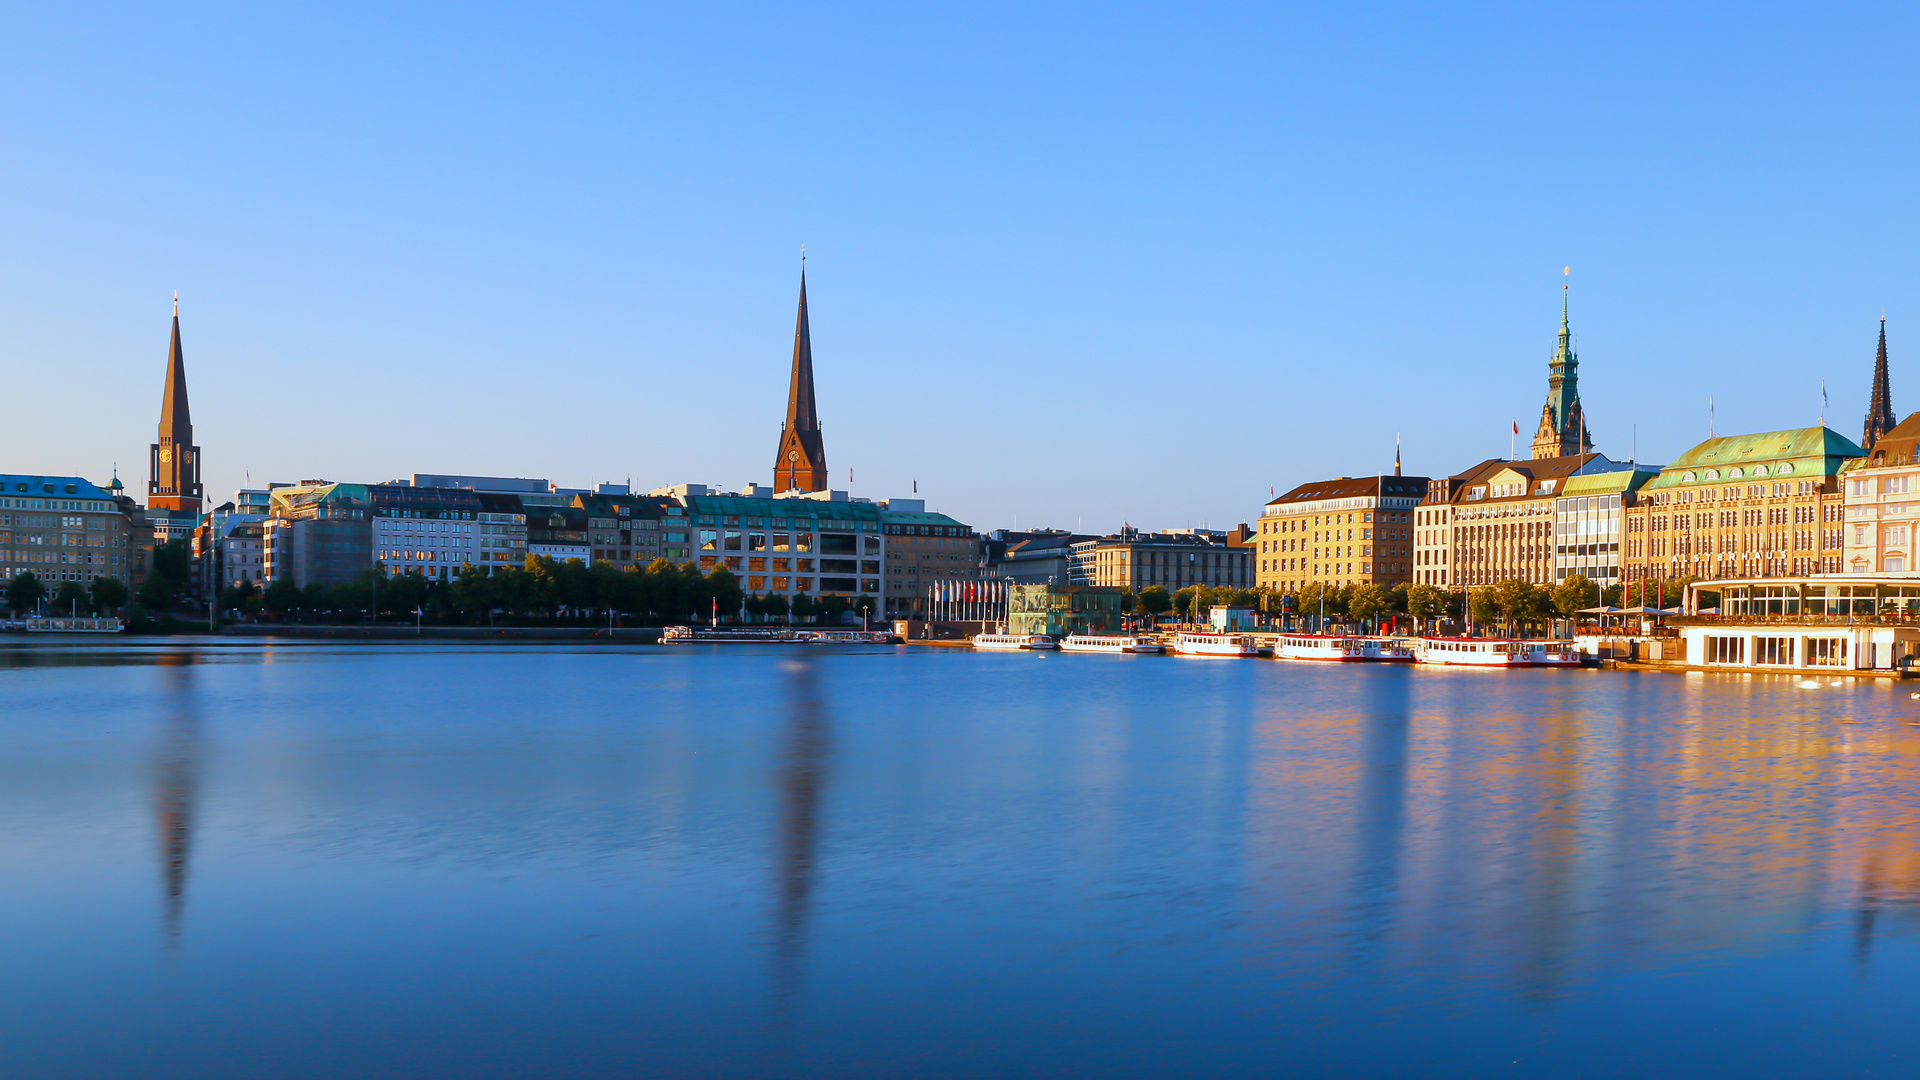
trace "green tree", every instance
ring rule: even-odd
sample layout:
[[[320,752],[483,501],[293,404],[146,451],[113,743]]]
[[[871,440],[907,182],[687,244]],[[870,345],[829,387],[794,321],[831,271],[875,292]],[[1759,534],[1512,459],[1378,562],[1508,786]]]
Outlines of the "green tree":
[[[166,612],[172,608],[178,596],[178,592],[167,576],[157,572],[150,572],[142,583],[137,595],[137,599],[141,607],[153,612]]]
[[[173,596],[177,596],[186,592],[189,583],[192,557],[190,543],[185,540],[171,540],[156,546],[153,551],[150,577],[157,575],[165,579]]]
[[[1509,625],[1509,633],[1516,624],[1545,616],[1549,602],[1545,593],[1524,579],[1511,578],[1494,585],[1490,591],[1496,606]]]
[[[1501,609],[1490,586],[1470,590],[1469,607],[1473,624],[1477,630],[1483,632],[1500,618]]]
[[[7,587],[7,607],[16,614],[25,611],[30,611],[46,594],[45,585],[31,571],[23,571],[11,579]]]
[[[411,571],[385,579],[385,584],[380,590],[379,601],[381,612],[401,618],[413,618],[416,609],[425,609],[431,587],[427,578],[418,571]]]
[[[723,566],[716,566],[705,578],[705,593],[709,601],[708,608],[709,613],[717,609],[720,618],[733,618],[740,610],[744,594],[737,576]]]
[[[1161,585],[1152,585],[1140,591],[1137,598],[1139,609],[1151,618],[1157,618],[1163,616],[1173,608],[1173,601],[1167,589]]]
[[[814,597],[806,593],[796,593],[791,600],[791,609],[793,617],[804,622],[810,620],[819,609],[819,605]]]
[[[820,613],[827,625],[834,625],[841,622],[841,617],[849,610],[850,604],[844,597],[837,595],[828,595],[819,601]]]
[[[765,615],[772,621],[781,621],[787,616],[790,609],[790,602],[784,593],[770,593],[761,598],[762,609]]]
[[[1425,625],[1445,616],[1451,607],[1451,598],[1445,591],[1434,585],[1421,583],[1410,586],[1406,593],[1406,611]]]
[[[878,615],[879,611],[878,598],[872,596],[862,595],[854,601],[852,608],[853,612],[870,620]]]
[[[93,608],[96,612],[107,614],[117,611],[126,603],[129,597],[129,591],[125,583],[116,578],[106,577],[95,577],[91,583],[89,589]]]
[[[1601,590],[1601,605],[1608,606],[1622,607],[1627,606],[1624,601],[1624,587],[1620,584],[1614,584]]]
[[[88,603],[88,599],[85,588],[79,582],[65,581],[58,585],[50,601],[47,609],[50,614],[59,615],[77,615],[80,608]]]
[[[1353,587],[1347,603],[1349,611],[1354,618],[1363,621],[1370,620],[1391,609],[1387,591],[1378,584],[1361,584]]]
[[[1600,588],[1583,575],[1571,574],[1554,587],[1551,593],[1552,603],[1562,617],[1573,618],[1579,611],[1601,605]]]
[[[271,583],[266,591],[263,601],[264,609],[282,618],[301,609],[304,598],[301,591],[290,578],[282,578]]]

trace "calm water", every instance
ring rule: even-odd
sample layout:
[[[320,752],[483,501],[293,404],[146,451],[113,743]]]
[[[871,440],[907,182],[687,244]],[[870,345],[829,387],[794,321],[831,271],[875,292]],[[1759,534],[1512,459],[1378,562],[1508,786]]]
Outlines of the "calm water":
[[[1782,677],[1339,669],[1265,662],[878,651],[183,645],[0,651],[0,1072],[4,1077],[1139,1076],[1914,1076],[1920,1036],[1920,700],[1883,681],[1807,690]]]

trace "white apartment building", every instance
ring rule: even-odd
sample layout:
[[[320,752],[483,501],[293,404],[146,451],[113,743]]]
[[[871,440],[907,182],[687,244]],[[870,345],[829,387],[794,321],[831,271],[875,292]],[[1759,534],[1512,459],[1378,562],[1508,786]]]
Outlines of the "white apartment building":
[[[1876,441],[1866,457],[1851,461],[1840,474],[1844,499],[1842,569],[1849,574],[1899,574],[1920,571],[1915,539],[1920,538],[1920,463],[1916,463],[1916,454],[1920,449],[1920,413],[1915,413]]]

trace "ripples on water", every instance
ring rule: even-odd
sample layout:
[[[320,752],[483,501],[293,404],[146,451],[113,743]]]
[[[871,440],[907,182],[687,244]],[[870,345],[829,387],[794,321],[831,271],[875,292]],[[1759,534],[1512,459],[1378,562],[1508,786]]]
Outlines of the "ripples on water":
[[[0,649],[0,1068],[5,1077],[1414,1075],[1687,1076],[1910,1075],[1920,923],[1920,701],[1883,680],[1804,690],[1788,677],[1378,669],[1136,657],[632,648],[179,645]]]

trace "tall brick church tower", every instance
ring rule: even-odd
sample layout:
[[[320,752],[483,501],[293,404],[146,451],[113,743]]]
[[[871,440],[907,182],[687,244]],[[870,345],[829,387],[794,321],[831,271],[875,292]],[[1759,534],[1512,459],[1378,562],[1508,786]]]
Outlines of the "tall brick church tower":
[[[199,447],[194,445],[178,317],[178,303],[176,294],[161,417],[158,428],[159,441],[151,445],[148,507],[176,511],[197,516],[203,506]]]
[[[1860,445],[1865,449],[1871,450],[1880,438],[1889,432],[1898,422],[1891,407],[1886,338],[1884,314],[1881,323],[1869,408],[1863,427],[1863,438]]]
[[[816,406],[805,276],[803,267],[790,381],[789,401],[774,469],[773,487],[777,492],[798,491],[809,492],[826,490],[828,486],[827,466]]]

